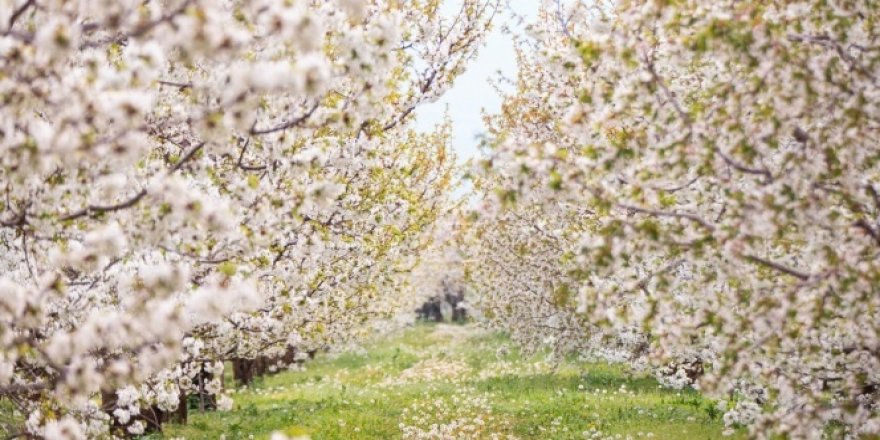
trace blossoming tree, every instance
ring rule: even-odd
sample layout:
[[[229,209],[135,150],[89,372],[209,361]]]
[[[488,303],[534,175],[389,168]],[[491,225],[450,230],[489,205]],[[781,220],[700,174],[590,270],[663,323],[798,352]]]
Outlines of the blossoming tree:
[[[142,433],[153,411],[173,411],[183,390],[219,393],[223,359],[335,344],[352,337],[371,319],[389,314],[398,302],[393,287],[428,243],[431,224],[444,203],[453,160],[447,153],[448,128],[420,135],[407,128],[414,108],[443,94],[478,48],[497,5],[493,1],[465,0],[454,17],[443,17],[434,1],[206,1],[0,0],[0,236],[3,270],[0,283],[0,393],[28,419],[23,426],[3,427],[12,435],[75,438]]]
[[[519,44],[521,69],[514,92],[506,96],[502,114],[490,118],[489,158],[475,173],[484,198],[473,226],[472,275],[499,324],[527,337],[543,335],[589,349],[611,337],[625,359],[649,363],[726,401],[728,426],[746,425],[760,438],[776,433],[798,438],[817,438],[829,432],[856,437],[880,434],[880,326],[878,285],[880,240],[880,147],[878,139],[880,57],[878,21],[880,10],[871,1],[731,2],[626,0],[611,2],[544,2],[539,21],[530,28],[531,38]]]

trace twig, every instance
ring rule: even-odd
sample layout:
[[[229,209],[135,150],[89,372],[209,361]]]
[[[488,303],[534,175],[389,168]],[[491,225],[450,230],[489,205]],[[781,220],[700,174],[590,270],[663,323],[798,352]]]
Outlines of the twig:
[[[61,218],[62,221],[67,221],[86,216],[93,217],[102,213],[113,212],[129,208],[138,204],[147,194],[147,189],[142,189],[132,197],[118,204],[101,206],[99,205],[90,205],[86,207],[62,217]],[[189,151],[169,170],[169,175],[181,169],[185,163],[194,157],[203,147],[206,144],[203,142],[198,144]]]
[[[248,138],[245,143],[242,147],[237,161],[237,166],[241,169],[248,171],[261,171],[266,169],[268,165],[246,165],[243,160],[251,139]]]
[[[810,276],[809,274],[766,259],[752,255],[744,255],[744,258],[749,261],[768,267],[780,272],[790,275],[803,281],[809,280]]]
[[[12,28],[16,22],[28,9],[32,7],[36,4],[35,0],[28,0],[14,11],[10,18],[8,22],[8,29],[12,30]]]
[[[710,231],[715,231],[715,226],[706,220],[695,214],[686,212],[665,211],[640,207],[628,204],[618,203],[617,206],[621,208],[635,212],[662,217],[669,217],[686,219],[695,222]]]
[[[319,102],[317,100],[308,112],[302,115],[289,121],[276,126],[264,129],[258,129],[254,126],[250,131],[250,135],[261,135],[273,133],[289,129],[300,125],[312,116],[319,106]]]
[[[158,80],[158,84],[165,86],[176,87],[180,89],[185,89],[192,88],[194,84],[190,83],[183,83],[171,81],[162,80]]]

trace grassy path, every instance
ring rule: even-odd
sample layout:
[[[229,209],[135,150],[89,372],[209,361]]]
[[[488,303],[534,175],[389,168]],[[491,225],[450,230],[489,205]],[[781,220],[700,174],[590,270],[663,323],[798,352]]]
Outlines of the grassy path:
[[[320,356],[301,371],[290,371],[265,378],[252,389],[234,392],[235,409],[226,413],[191,414],[189,426],[168,426],[165,438],[182,437],[189,439],[263,439],[275,430],[310,435],[312,439],[582,439],[586,438],[721,439],[721,420],[711,403],[692,392],[660,389],[654,379],[629,376],[618,367],[567,360],[554,368],[542,354],[524,358],[503,335],[487,333],[472,326],[420,325],[393,338],[368,346],[363,352],[334,356]]]

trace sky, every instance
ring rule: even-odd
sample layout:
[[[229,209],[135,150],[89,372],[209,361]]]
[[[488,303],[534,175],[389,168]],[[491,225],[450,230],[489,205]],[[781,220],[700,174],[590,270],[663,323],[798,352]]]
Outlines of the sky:
[[[416,111],[416,129],[427,131],[442,121],[447,107],[453,126],[453,135],[452,144],[461,162],[476,156],[478,143],[477,136],[484,131],[481,110],[496,114],[500,111],[501,99],[497,91],[490,83],[490,79],[498,77],[499,72],[509,78],[515,78],[517,69],[514,47],[510,37],[502,31],[502,25],[511,21],[512,14],[534,17],[541,0],[511,0],[509,6],[503,8],[496,18],[494,27],[486,41],[486,45],[480,49],[477,58],[471,61],[464,74],[457,78],[452,88],[438,101],[421,107]],[[459,1],[449,1],[444,5],[445,13],[451,14],[458,10]]]

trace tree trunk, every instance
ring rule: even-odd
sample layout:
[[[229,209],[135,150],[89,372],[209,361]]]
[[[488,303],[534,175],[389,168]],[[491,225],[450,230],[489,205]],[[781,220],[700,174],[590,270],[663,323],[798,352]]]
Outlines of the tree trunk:
[[[231,360],[233,368],[233,376],[234,380],[238,386],[249,386],[252,384],[254,376],[253,367],[253,361],[248,359],[240,358],[236,358]]]
[[[145,426],[144,434],[156,432],[162,432],[162,425],[166,420],[166,414],[156,406],[141,408],[140,415],[132,415],[127,423],[120,423],[113,412],[117,407],[118,399],[115,390],[101,390],[102,410],[111,415],[110,433],[116,437],[126,439],[135,437],[127,429],[136,421],[140,421],[144,422]]]

